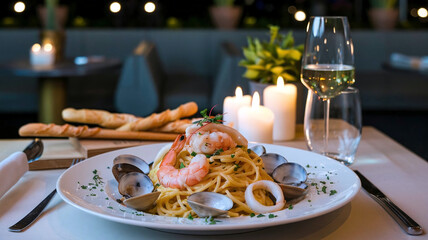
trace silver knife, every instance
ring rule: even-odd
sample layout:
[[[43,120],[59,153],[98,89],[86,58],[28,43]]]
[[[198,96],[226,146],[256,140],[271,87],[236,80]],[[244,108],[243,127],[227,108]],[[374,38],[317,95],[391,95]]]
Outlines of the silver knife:
[[[398,207],[383,193],[373,184],[358,171],[354,169],[354,171],[359,177],[361,181],[363,187],[367,193],[387,211],[390,215],[400,226],[407,234],[414,235],[419,235],[423,233],[423,228]]]
[[[0,184],[0,198],[22,177],[29,168],[29,163],[39,159],[42,154],[43,150],[43,144],[40,139],[36,138],[21,152],[16,152],[12,154],[2,161],[0,163],[0,176],[2,176],[2,184]]]

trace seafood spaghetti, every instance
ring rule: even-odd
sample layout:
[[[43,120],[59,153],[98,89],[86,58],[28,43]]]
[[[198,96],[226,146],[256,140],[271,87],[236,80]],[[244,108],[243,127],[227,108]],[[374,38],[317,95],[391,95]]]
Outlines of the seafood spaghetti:
[[[247,204],[245,200],[245,191],[250,184],[263,180],[273,181],[263,168],[263,161],[258,155],[247,148],[247,140],[235,130],[221,124],[209,123],[193,125],[187,129],[186,134],[178,137],[171,147],[167,146],[162,149],[157,156],[149,174],[150,178],[161,193],[154,207],[148,211],[153,214],[180,217],[197,216],[187,202],[187,197],[194,193],[206,191],[220,193],[229,197],[234,202],[233,207],[228,213],[230,217],[249,215],[254,212]],[[254,191],[255,199],[262,204],[268,206],[275,205],[267,195],[265,190],[258,189]]]

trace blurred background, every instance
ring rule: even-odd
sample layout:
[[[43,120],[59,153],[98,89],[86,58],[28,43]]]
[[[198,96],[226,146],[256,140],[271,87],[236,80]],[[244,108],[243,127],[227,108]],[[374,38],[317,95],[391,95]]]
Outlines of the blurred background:
[[[391,67],[390,62],[392,53],[398,53],[417,58],[428,56],[428,0],[292,0],[288,1],[272,0],[224,0],[212,1],[190,0],[179,1],[167,0],[128,0],[124,1],[78,0],[56,2],[56,13],[57,27],[66,31],[65,56],[71,58],[78,56],[105,56],[119,59],[124,65],[142,40],[154,43],[164,73],[170,77],[164,84],[179,84],[186,81],[197,82],[206,81],[213,90],[224,60],[222,53],[223,43],[227,42],[235,47],[233,67],[235,76],[241,76],[245,69],[238,66],[238,61],[243,58],[242,49],[246,44],[247,36],[269,38],[268,25],[278,25],[284,33],[292,30],[297,44],[304,43],[306,25],[310,16],[328,15],[348,16],[355,48],[356,85],[361,91],[363,110],[363,124],[374,126],[424,158],[428,159],[427,141],[428,133],[428,72],[413,68],[401,69]],[[25,1],[2,0],[0,11],[0,60],[3,64],[27,58],[32,45],[39,41],[40,30],[44,28],[41,10],[53,0]],[[26,123],[38,121],[39,86],[36,77],[20,76],[2,71],[0,75],[0,138],[18,138],[18,128]],[[123,75],[123,68],[117,71],[91,76],[68,77],[66,106],[77,108],[93,108],[120,112],[115,103],[118,83]],[[212,7],[232,7],[239,8],[236,24],[222,26],[219,19],[214,19]],[[157,110],[178,106],[185,97],[179,96],[154,108]],[[211,106],[215,104],[212,91],[205,89],[208,99],[202,105]],[[191,99],[200,97],[196,94],[186,96]],[[306,96],[304,92],[298,97],[304,100]],[[297,119],[301,122],[303,109]],[[150,103],[140,102],[141,107]]]

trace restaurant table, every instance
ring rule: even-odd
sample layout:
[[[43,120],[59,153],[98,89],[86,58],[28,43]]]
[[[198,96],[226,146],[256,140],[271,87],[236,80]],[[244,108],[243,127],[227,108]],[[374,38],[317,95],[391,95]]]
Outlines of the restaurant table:
[[[169,233],[136,226],[118,223],[94,216],[65,203],[57,194],[41,216],[27,229],[22,233],[9,232],[8,227],[14,224],[30,211],[46,196],[54,189],[57,179],[64,170],[28,171],[20,180],[0,201],[0,239],[149,239],[173,239],[177,240],[206,239],[243,239],[247,240],[256,239],[386,239],[428,239],[427,233],[417,236],[407,235],[379,204],[374,201],[366,192],[360,190],[352,201],[339,209],[321,216],[299,222],[243,233],[218,236],[206,236],[188,235]],[[426,232],[428,225],[428,163],[373,127],[364,127],[362,137],[352,169],[358,170],[376,185],[397,205],[423,227]],[[307,149],[305,141],[301,135],[293,141],[275,142],[275,144],[303,149]]]
[[[66,104],[67,80],[71,77],[79,77],[103,73],[107,71],[114,71],[120,69],[121,65],[121,61],[113,58],[99,57],[87,57],[84,64],[76,64],[74,59],[68,59],[47,67],[36,67],[30,64],[29,59],[14,61],[2,64],[0,64],[0,69],[2,73],[23,77],[32,77],[38,79],[39,87],[39,121],[45,123],[63,123],[61,112],[64,108]]]

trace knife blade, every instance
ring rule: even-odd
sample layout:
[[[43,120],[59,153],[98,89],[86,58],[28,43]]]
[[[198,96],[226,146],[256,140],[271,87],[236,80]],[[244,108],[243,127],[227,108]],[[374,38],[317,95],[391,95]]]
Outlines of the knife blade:
[[[423,233],[422,227],[417,223],[397,206],[382,192],[372,183],[364,176],[359,172],[359,171],[355,170],[353,171],[357,174],[361,181],[363,189],[377,202],[385,209],[388,213],[400,226],[407,234],[412,235],[419,235]]]
[[[29,168],[29,163],[39,159],[43,151],[43,144],[40,139],[36,138],[25,148],[23,152],[16,152],[8,156],[7,158],[0,162],[0,175],[2,184],[0,184],[0,198],[27,172]]]

